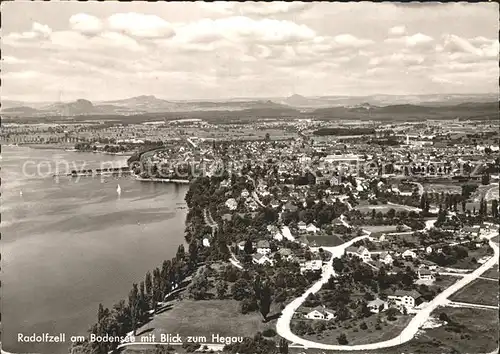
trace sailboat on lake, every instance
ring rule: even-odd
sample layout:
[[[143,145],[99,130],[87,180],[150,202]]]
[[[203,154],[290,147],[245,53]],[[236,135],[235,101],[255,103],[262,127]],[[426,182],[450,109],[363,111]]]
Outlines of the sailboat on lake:
[[[118,195],[119,198],[121,195],[121,187],[118,183],[116,190],[116,191]]]

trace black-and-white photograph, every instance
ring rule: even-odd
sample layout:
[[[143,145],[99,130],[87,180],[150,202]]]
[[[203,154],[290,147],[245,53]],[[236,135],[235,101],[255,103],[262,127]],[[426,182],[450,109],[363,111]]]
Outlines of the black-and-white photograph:
[[[499,69],[499,3],[297,2],[138,2],[10,1],[1,3],[1,315],[1,354],[163,354],[208,353],[235,354],[362,354],[445,353],[496,354],[499,349]]]

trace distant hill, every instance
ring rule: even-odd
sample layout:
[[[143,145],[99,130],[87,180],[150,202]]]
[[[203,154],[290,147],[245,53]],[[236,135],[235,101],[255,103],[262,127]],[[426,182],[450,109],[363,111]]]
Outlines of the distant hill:
[[[151,95],[147,96],[138,96],[123,100],[111,101],[107,101],[102,103],[125,107],[132,110],[136,109],[148,112],[177,112],[200,111],[226,111],[241,110],[255,108],[273,108],[284,107],[283,105],[267,100],[233,101],[209,101],[205,100],[201,101],[167,101]]]
[[[2,100],[1,103],[2,110],[13,108],[26,107],[26,103],[21,101],[7,100]]]
[[[140,111],[150,112],[167,111],[167,112],[174,111],[179,108],[177,103],[168,101],[166,100],[160,99],[152,95],[142,95],[121,100],[107,101],[101,102],[102,105],[108,105],[126,108],[133,111],[137,110]]]
[[[306,97],[295,94],[287,98],[276,101],[298,108],[321,108],[338,107],[342,106],[347,107],[360,107],[367,104],[375,106],[388,106],[410,104],[408,105],[438,106],[447,106],[459,104],[467,102],[476,102],[480,103],[498,101],[498,94],[442,94],[420,95],[387,95],[383,94],[363,96],[328,96]]]
[[[314,104],[314,99],[309,99],[303,96],[296,94],[294,94],[289,97],[283,100],[283,103],[292,106],[307,106],[313,104]]]
[[[37,109],[50,104],[50,102],[28,102],[12,100],[6,100],[2,99],[1,102],[1,107],[2,111],[6,109],[13,108],[24,107],[28,107]]]
[[[9,116],[19,116],[24,117],[33,116],[37,117],[58,116],[103,115],[127,115],[153,113],[182,112],[217,112],[253,110],[263,110],[292,109],[288,106],[268,100],[214,102],[208,101],[168,101],[149,95],[144,95],[121,100],[105,101],[94,104],[90,100],[80,99],[72,102],[56,103],[45,105],[37,109],[27,106],[23,106],[7,108],[2,108],[2,114]]]
[[[340,119],[385,120],[406,120],[445,119],[474,119],[484,117],[493,117],[498,116],[499,108],[498,102],[470,102],[444,106],[440,105],[434,106],[407,104],[401,104],[385,106],[375,106],[368,104],[363,104],[359,106],[343,107],[333,107],[317,109],[308,113],[309,117],[314,117],[320,119]]]
[[[128,116],[148,114],[159,115],[169,113],[201,113],[206,112],[208,116],[220,115],[228,117],[237,117],[239,112],[247,117],[258,116],[268,117],[299,116],[321,119],[384,119],[427,119],[440,118],[481,117],[498,113],[498,97],[494,95],[408,95],[338,96],[305,97],[295,93],[287,98],[256,99],[201,100],[183,101],[166,100],[150,95],[144,95],[118,100],[93,102],[82,98],[72,102],[60,102],[49,104],[40,102],[31,104],[18,101],[3,100],[1,111],[5,117],[65,117],[88,116]]]
[[[9,114],[16,114],[25,115],[34,114],[38,112],[38,110],[31,107],[25,106],[17,106],[13,107],[7,108],[2,108],[2,113]]]
[[[70,115],[87,114],[94,113],[95,109],[91,101],[83,99],[79,99],[75,101],[67,103],[60,103],[52,104],[41,109],[43,111],[60,114]]]
[[[5,115],[28,116],[74,116],[81,115],[104,114],[116,113],[120,111],[120,107],[109,105],[94,105],[91,101],[83,99],[79,99],[75,101],[64,103],[54,103],[43,106],[37,109],[32,107],[25,106],[8,108],[2,108],[2,113]]]
[[[317,97],[306,97],[296,94],[294,94],[278,102],[292,107],[299,108],[318,108],[338,106],[342,105],[334,99]]]

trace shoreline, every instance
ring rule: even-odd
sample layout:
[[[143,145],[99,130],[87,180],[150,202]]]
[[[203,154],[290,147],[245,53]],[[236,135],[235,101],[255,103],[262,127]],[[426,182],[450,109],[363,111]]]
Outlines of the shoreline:
[[[5,147],[25,147],[37,150],[60,150],[69,152],[84,153],[95,153],[107,155],[122,156],[131,157],[134,153],[133,151],[127,152],[120,152],[116,153],[103,151],[92,151],[94,150],[85,151],[74,149],[74,144],[38,144],[34,143],[22,144],[6,144],[2,143],[1,145]]]
[[[148,178],[136,177],[135,180],[142,182],[151,182],[166,183],[185,184],[190,184],[190,180],[174,179],[154,178]]]

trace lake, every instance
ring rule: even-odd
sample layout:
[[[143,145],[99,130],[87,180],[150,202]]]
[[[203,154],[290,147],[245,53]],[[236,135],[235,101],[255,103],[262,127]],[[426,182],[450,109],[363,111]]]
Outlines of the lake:
[[[53,178],[56,166],[74,168],[123,167],[127,157],[108,155],[2,146],[1,174],[2,192],[1,214],[2,238],[2,349],[13,353],[32,352],[52,354],[68,353],[70,335],[87,335],[87,329],[96,321],[99,302],[108,307],[119,300],[127,298],[133,282],[140,282],[147,271],[174,257],[178,246],[184,242],[184,225],[187,212],[184,197],[188,187],[170,184],[139,182],[130,177],[82,177],[78,179],[67,177]],[[17,333],[29,334],[45,332],[53,334],[66,333],[66,344],[17,343]],[[121,195],[116,191],[119,184],[121,189]]]

